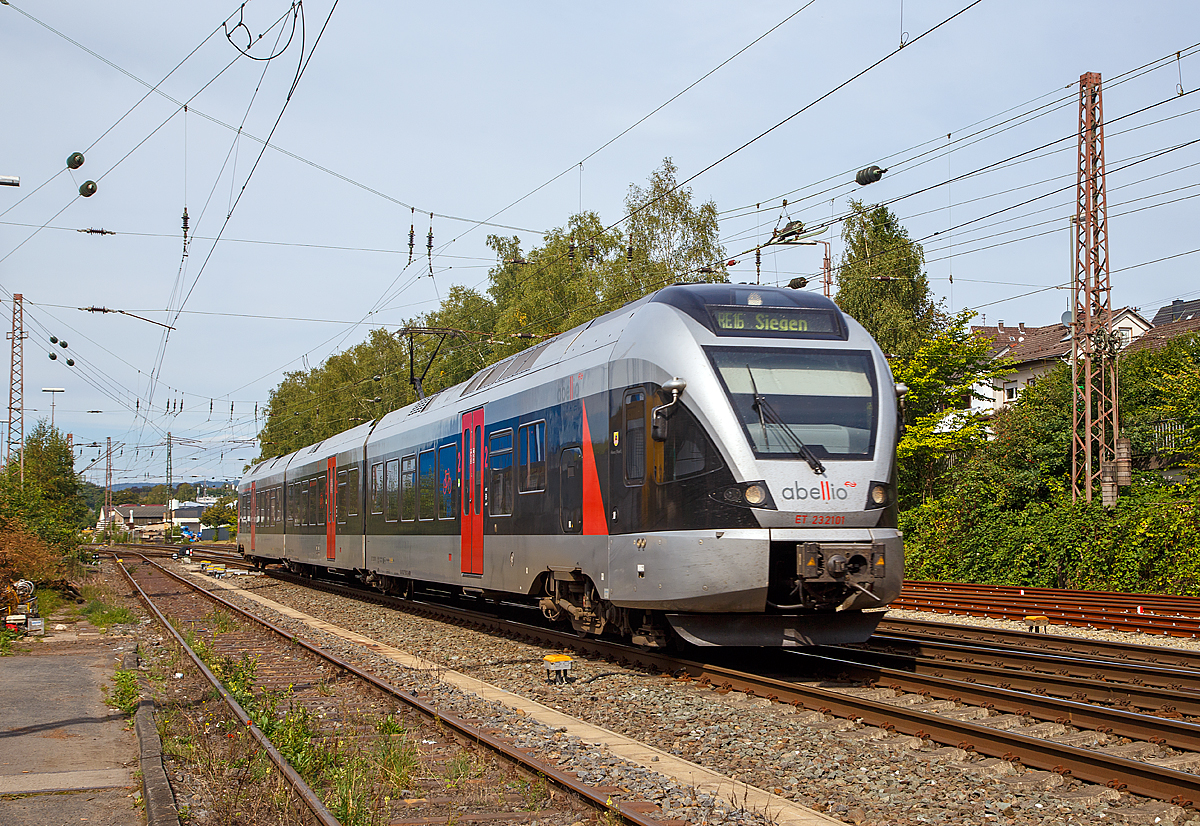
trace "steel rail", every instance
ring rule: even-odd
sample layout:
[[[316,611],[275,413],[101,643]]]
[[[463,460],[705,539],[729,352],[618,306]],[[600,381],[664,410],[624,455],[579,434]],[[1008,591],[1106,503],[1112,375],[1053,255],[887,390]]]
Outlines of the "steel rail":
[[[264,618],[257,616],[214,593],[146,558],[146,561],[168,576],[200,592],[223,607],[267,629],[293,644],[313,654],[382,691],[401,700],[431,718],[444,724],[469,741],[480,743],[534,774],[543,776],[562,789],[583,798],[602,811],[618,813],[625,821],[636,826],[662,826],[660,821],[647,817],[637,810],[637,801],[611,801],[611,795],[595,790],[566,773],[452,714],[442,711],[420,698],[417,693],[402,689],[346,661]]]
[[[1071,675],[1053,674],[947,659],[935,659],[891,652],[841,647],[830,647],[819,651],[829,656],[850,659],[867,665],[888,658],[893,666],[917,675],[944,677],[1074,701],[1134,707],[1161,715],[1181,715],[1200,717],[1200,693],[1159,687],[1150,687]]]
[[[918,620],[885,619],[878,627],[876,633],[894,637],[918,639],[948,639],[1001,648],[1054,651],[1067,655],[1122,662],[1129,661],[1200,670],[1200,652],[1160,646],[1048,634],[1032,633],[1026,630],[1011,630],[974,625]]]
[[[1017,599],[1027,599],[1111,606],[1136,610],[1138,606],[1200,616],[1200,598],[1190,596],[1147,593],[1078,590],[1035,587],[913,580],[906,580],[903,584],[904,589],[925,593],[964,594]]]
[[[1169,718],[1101,706],[1093,703],[1042,695],[1031,691],[979,683],[970,679],[970,674],[945,675],[913,671],[885,663],[899,659],[904,664],[904,658],[886,654],[873,662],[843,658],[826,652],[816,653],[797,651],[789,654],[826,669],[849,675],[853,678],[909,693],[922,694],[1091,730],[1136,740],[1160,743],[1190,752],[1200,752],[1200,724]]]
[[[1034,652],[1013,648],[997,648],[984,645],[906,638],[876,634],[864,645],[873,650],[881,650],[944,662],[956,662],[971,665],[988,665],[1011,671],[1026,669],[1034,676],[1053,675],[1088,678],[1137,686],[1142,685],[1173,690],[1200,692],[1200,671],[1149,664],[1090,659],[1056,652]]]
[[[223,699],[238,719],[242,723],[320,823],[324,826],[341,826],[340,822],[327,808],[314,791],[276,748],[258,726],[254,725],[250,716],[186,642],[136,581],[122,563],[116,565],[136,591],[142,601],[174,639]]]
[[[970,594],[957,597],[951,594],[929,594],[902,590],[900,596],[890,604],[894,608],[975,616],[997,619],[1021,620],[1032,615],[1039,615],[1068,624],[1107,630],[1136,631],[1161,635],[1187,637],[1200,636],[1200,618],[1159,614],[1139,614],[1134,611],[1122,612],[1081,606],[1077,603],[1069,605],[1049,605],[1045,601],[1006,599],[996,595],[980,594],[974,600]]]
[[[271,571],[270,576],[304,586],[461,624],[545,644],[549,644],[677,675],[725,688],[863,722],[890,731],[921,737],[1033,767],[1071,775],[1086,781],[1189,807],[1200,800],[1200,776],[972,723],[825,689],[638,649],[611,642],[495,618],[487,614],[428,603],[415,603],[371,593],[365,600],[362,592],[352,588]]]

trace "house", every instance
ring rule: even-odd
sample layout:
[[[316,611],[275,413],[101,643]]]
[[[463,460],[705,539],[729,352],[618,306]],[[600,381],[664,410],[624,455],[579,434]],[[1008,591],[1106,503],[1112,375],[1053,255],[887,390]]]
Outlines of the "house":
[[[1200,299],[1185,301],[1177,299],[1170,304],[1159,309],[1152,319],[1152,323],[1156,327],[1178,321],[1200,318]]]
[[[1174,321],[1167,321],[1161,324],[1156,324],[1155,327],[1137,339],[1127,348],[1127,352],[1135,352],[1145,349],[1156,349],[1161,347],[1168,341],[1177,337],[1189,334],[1200,333],[1200,308],[1198,310]],[[1167,308],[1163,307],[1155,317],[1160,317]]]
[[[993,412],[1016,400],[1025,386],[1069,357],[1072,349],[1071,330],[1061,323],[1029,328],[1023,322],[1013,326],[1000,321],[994,326],[972,326],[971,331],[990,340],[993,345],[990,356],[994,359],[1004,358],[1014,362],[1014,372],[1000,380],[998,385],[981,386],[976,388],[979,394],[986,397],[986,401],[973,400],[971,410],[978,412]],[[1154,326],[1133,308],[1126,307],[1113,312],[1112,326],[1124,348],[1141,339]]]

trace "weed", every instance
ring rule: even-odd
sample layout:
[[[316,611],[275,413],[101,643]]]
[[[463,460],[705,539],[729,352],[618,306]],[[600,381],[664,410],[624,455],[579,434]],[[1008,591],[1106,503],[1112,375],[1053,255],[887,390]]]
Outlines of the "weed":
[[[110,604],[101,599],[93,599],[84,607],[82,612],[95,627],[107,627],[119,624],[128,624],[136,621],[136,617],[130,609]]]
[[[117,669],[113,676],[114,688],[110,690],[107,685],[103,687],[110,705],[131,716],[136,712],[140,697],[137,672],[132,670]]]
[[[418,751],[412,740],[390,738],[380,742],[375,758],[377,768],[387,783],[398,788],[408,787],[413,774],[419,766]]]
[[[203,617],[208,626],[213,633],[228,633],[237,629],[238,625],[234,617],[227,612],[215,607],[213,611]]]
[[[0,628],[0,656],[7,656],[13,654],[13,644],[19,635],[17,631],[8,630],[7,628]]]
[[[482,771],[475,758],[474,754],[464,748],[456,754],[447,764],[445,775],[448,786],[455,786],[460,784],[464,781],[480,775]]]
[[[393,716],[389,715],[380,719],[376,724],[375,728],[378,733],[389,737],[404,734],[405,729]]]

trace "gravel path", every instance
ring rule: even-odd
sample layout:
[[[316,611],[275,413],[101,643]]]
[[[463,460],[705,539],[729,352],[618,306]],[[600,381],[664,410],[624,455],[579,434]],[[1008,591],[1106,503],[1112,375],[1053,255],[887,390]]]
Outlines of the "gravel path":
[[[1200,826],[1200,813],[1106,789],[934,745],[734,692],[726,693],[577,656],[571,684],[548,685],[542,663],[545,649],[262,578],[244,579],[244,586],[265,597],[544,704],[588,722],[608,728],[851,823],[894,826],[983,823],[1022,824],[1158,824],[1164,826]],[[626,788],[661,803],[669,816],[697,823],[764,822],[762,814],[733,810],[652,772],[598,753],[575,739],[562,737],[511,712],[464,696],[438,682],[435,675],[406,670],[336,638],[320,639],[345,658],[372,665],[390,680],[436,698],[449,712],[485,718],[496,728],[519,733],[523,745],[592,781]],[[1024,628],[1018,624],[898,611],[897,618],[920,618]],[[1067,629],[1075,636],[1106,636],[1142,643],[1144,635]],[[279,623],[299,631],[298,623],[279,616]]]

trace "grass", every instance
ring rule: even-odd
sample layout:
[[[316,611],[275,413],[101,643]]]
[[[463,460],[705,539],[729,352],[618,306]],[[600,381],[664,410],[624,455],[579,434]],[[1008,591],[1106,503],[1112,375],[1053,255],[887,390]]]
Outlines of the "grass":
[[[13,654],[13,644],[19,635],[18,632],[5,629],[0,629],[0,656],[8,656]]]
[[[104,686],[104,691],[110,705],[131,716],[136,712],[140,698],[140,691],[137,672],[132,670],[118,669],[112,678],[115,685],[110,691],[109,686]]]

